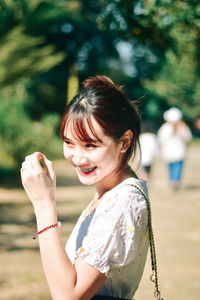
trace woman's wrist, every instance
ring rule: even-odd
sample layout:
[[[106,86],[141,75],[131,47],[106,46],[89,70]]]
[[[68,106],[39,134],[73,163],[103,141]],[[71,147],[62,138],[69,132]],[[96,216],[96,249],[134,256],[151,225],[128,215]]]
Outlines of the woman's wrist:
[[[57,227],[61,227],[61,223],[59,220],[57,223],[49,225],[46,227],[45,227],[42,229],[34,233],[36,234],[33,235],[33,236],[34,241],[37,237],[39,235],[49,230],[53,229]]]
[[[53,211],[55,210],[56,212],[56,202],[48,199],[46,200],[44,200],[46,199],[42,200],[36,204],[34,206],[34,210],[36,217],[37,215],[38,214],[45,214],[47,212]]]
[[[43,203],[39,205],[38,205],[35,207],[34,208],[35,213],[37,222],[37,229],[38,231],[52,224],[54,224],[58,222],[56,206],[55,202],[47,205],[47,203]]]

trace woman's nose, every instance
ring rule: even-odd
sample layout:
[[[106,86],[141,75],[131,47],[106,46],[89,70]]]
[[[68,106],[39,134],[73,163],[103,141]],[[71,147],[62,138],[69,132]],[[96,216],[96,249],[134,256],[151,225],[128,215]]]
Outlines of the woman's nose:
[[[74,165],[79,165],[77,166],[85,164],[88,162],[88,159],[84,152],[80,151],[75,151],[73,155],[72,156],[72,161]]]

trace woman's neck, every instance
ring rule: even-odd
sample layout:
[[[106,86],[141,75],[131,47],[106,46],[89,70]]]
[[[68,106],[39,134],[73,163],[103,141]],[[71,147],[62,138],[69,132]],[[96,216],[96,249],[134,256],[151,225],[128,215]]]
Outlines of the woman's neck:
[[[98,196],[98,198],[101,198],[105,193],[109,191],[122,182],[126,179],[132,177],[138,178],[134,171],[129,167],[131,166],[128,166],[124,168],[123,171],[118,171],[104,178],[103,181],[96,183],[96,189]]]

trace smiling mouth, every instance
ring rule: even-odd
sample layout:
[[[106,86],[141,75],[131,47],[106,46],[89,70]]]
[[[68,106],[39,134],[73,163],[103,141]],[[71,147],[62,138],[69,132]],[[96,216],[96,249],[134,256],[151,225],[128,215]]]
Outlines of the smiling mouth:
[[[88,169],[81,169],[80,167],[76,166],[77,169],[81,172],[88,175],[89,174],[94,171],[97,167],[96,166]]]

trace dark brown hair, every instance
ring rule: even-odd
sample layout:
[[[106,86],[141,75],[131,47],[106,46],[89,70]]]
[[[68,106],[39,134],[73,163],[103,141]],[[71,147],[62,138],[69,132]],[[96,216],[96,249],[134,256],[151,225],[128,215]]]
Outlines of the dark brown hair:
[[[92,142],[92,138],[88,133],[85,126],[86,121],[95,139],[99,140],[92,125],[91,116],[95,119],[102,128],[105,135],[112,137],[117,142],[129,128],[133,132],[133,137],[130,145],[123,158],[122,164],[126,165],[128,162],[133,152],[136,153],[137,145],[139,145],[140,125],[140,117],[136,105],[127,98],[121,87],[116,86],[111,79],[105,76],[95,76],[95,77],[87,79],[83,82],[83,88],[72,100],[68,106],[64,114],[61,122],[60,131],[61,136],[64,140],[64,131],[69,120],[73,122],[73,130],[78,138],[83,141]]]

